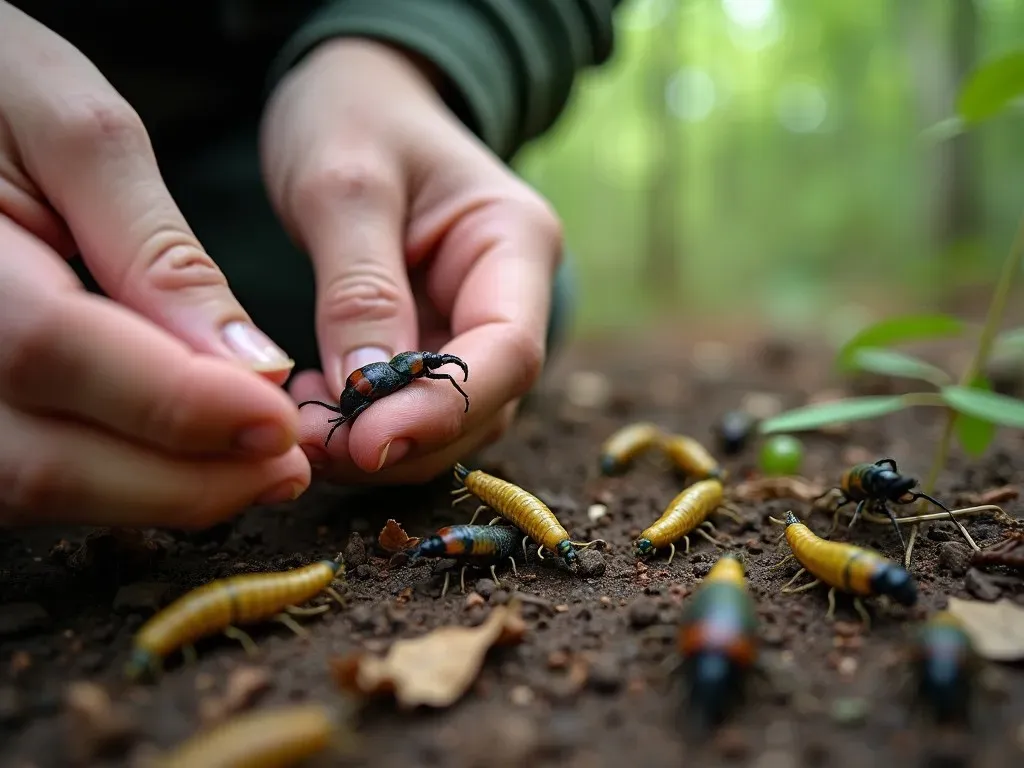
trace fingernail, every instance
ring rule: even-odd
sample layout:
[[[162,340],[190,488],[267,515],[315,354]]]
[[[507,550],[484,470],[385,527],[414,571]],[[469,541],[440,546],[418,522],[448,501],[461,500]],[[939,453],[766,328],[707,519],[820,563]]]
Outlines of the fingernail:
[[[291,480],[278,485],[258,497],[255,503],[259,505],[270,505],[289,502],[298,498],[305,491],[305,485],[297,481]]]
[[[400,461],[408,455],[412,448],[413,444],[411,440],[404,438],[400,438],[388,442],[380,451],[377,467],[375,471],[379,471],[386,466],[392,466]]]
[[[225,343],[238,357],[247,363],[256,371],[275,371],[290,370],[294,365],[294,361],[264,333],[247,321],[234,321],[224,326],[222,334]]]
[[[344,358],[342,363],[341,380],[343,381],[354,371],[366,365],[376,362],[388,362],[393,356],[386,350],[382,348],[372,347],[364,347],[348,353]]]
[[[284,428],[275,423],[264,423],[243,428],[236,436],[235,441],[236,448],[251,454],[278,455],[285,452],[293,442]]]

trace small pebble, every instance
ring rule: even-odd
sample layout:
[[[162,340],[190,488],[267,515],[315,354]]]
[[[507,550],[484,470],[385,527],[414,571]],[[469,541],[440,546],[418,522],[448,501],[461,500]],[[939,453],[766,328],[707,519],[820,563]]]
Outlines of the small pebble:
[[[629,611],[629,618],[631,626],[638,629],[652,625],[658,620],[659,610],[656,600],[642,596],[635,599],[630,606]]]
[[[580,576],[584,578],[596,578],[601,576],[605,573],[606,565],[604,556],[599,552],[593,549],[582,550],[578,553],[579,569]]]
[[[354,530],[350,535],[343,550],[343,557],[346,568],[353,567],[358,567],[368,563],[368,559],[364,543],[361,535]]]
[[[591,522],[596,522],[605,516],[608,512],[607,506],[603,504],[593,504],[588,508],[587,513],[588,517]]]
[[[951,541],[942,544],[939,550],[938,564],[940,569],[947,571],[955,576],[962,576],[970,569],[971,550],[962,542]]]
[[[749,539],[745,545],[747,550],[753,554],[758,554],[763,552],[763,546],[760,542],[755,539]]]
[[[588,681],[591,688],[601,693],[613,693],[621,687],[624,681],[624,675],[622,667],[617,658],[609,654],[603,654],[592,661],[589,667]]]
[[[965,589],[972,595],[980,600],[991,602],[997,600],[1001,594],[1001,588],[990,579],[977,569],[971,568],[967,573],[965,580]]]
[[[837,670],[841,677],[851,678],[855,675],[859,664],[855,658],[848,656],[843,656],[840,660],[837,666]]]
[[[563,650],[557,650],[550,653],[547,660],[547,665],[549,669],[563,669],[569,665],[569,654]]]
[[[476,583],[474,591],[484,598],[490,598],[497,586],[493,580],[485,578],[481,578]]]
[[[715,746],[720,754],[728,760],[739,760],[743,758],[749,753],[750,745],[746,735],[738,728],[731,726],[719,728],[714,740]]]
[[[524,685],[520,685],[512,688],[509,694],[510,701],[514,706],[526,707],[530,706],[535,700],[535,695],[532,689]]]
[[[567,379],[566,397],[570,404],[579,408],[600,409],[608,404],[612,395],[612,387],[610,382],[604,374],[587,371],[577,371],[570,374]]]

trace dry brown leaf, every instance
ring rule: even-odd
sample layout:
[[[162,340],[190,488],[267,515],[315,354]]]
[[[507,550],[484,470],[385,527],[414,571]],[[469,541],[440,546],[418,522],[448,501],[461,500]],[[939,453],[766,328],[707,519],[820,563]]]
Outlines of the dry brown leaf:
[[[492,646],[517,644],[522,641],[526,627],[520,615],[518,602],[495,607],[484,622],[476,627],[446,626],[420,637],[396,641],[384,657],[358,653],[331,661],[332,673],[339,687],[365,695],[393,693],[401,707],[412,708],[420,705],[443,707],[453,704],[468,690],[478,675],[487,652]]]
[[[410,550],[419,544],[421,538],[415,537],[409,537],[399,523],[393,519],[388,519],[378,538],[378,542],[382,549],[393,554]]]
[[[1015,486],[1011,485],[1006,485],[978,493],[968,494],[964,494],[964,502],[969,506],[997,505],[1003,502],[1015,500],[1019,497],[1020,493],[1019,489]]]
[[[982,657],[995,661],[1009,662],[1024,659],[1024,608],[1004,598],[996,602],[986,602],[949,597],[949,611],[962,621],[978,652]]]
[[[805,502],[809,502],[820,496],[825,492],[826,488],[799,477],[779,477],[767,476],[753,479],[739,484],[733,492],[733,497],[742,501],[760,501],[783,498],[794,499]]]

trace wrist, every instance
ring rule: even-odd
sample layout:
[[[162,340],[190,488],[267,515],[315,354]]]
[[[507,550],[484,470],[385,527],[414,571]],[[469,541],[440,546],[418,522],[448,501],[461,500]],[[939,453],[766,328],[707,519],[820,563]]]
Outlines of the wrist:
[[[360,68],[384,66],[392,70],[403,71],[413,79],[430,88],[434,93],[441,95],[446,87],[446,79],[440,68],[420,53],[391,42],[367,37],[345,36],[326,40],[311,51],[308,57],[310,61],[323,57],[336,58],[340,57],[347,66]]]

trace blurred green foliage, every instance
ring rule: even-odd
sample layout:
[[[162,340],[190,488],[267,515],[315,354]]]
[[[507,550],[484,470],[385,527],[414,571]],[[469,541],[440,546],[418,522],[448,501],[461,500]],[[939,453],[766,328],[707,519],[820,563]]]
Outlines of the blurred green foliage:
[[[515,168],[555,205],[563,220],[579,286],[579,329],[617,328],[645,322],[667,310],[710,318],[754,315],[779,329],[823,329],[842,341],[865,322],[950,300],[960,286],[992,286],[1024,204],[1024,147],[1020,145],[1021,116],[1015,109],[950,141],[930,141],[926,130],[955,114],[958,87],[966,74],[959,46],[969,37],[974,65],[1013,52],[1024,33],[1024,6],[1012,0],[975,0],[968,30],[957,1],[822,3],[811,0],[629,0],[618,14],[617,52],[611,63],[582,75],[572,102],[555,129],[520,153]],[[945,233],[942,224],[952,198],[974,202],[965,231]],[[649,267],[666,252],[667,239],[672,286],[667,296],[655,298],[658,271]],[[955,168],[949,158],[955,141],[970,150],[969,161]]]

